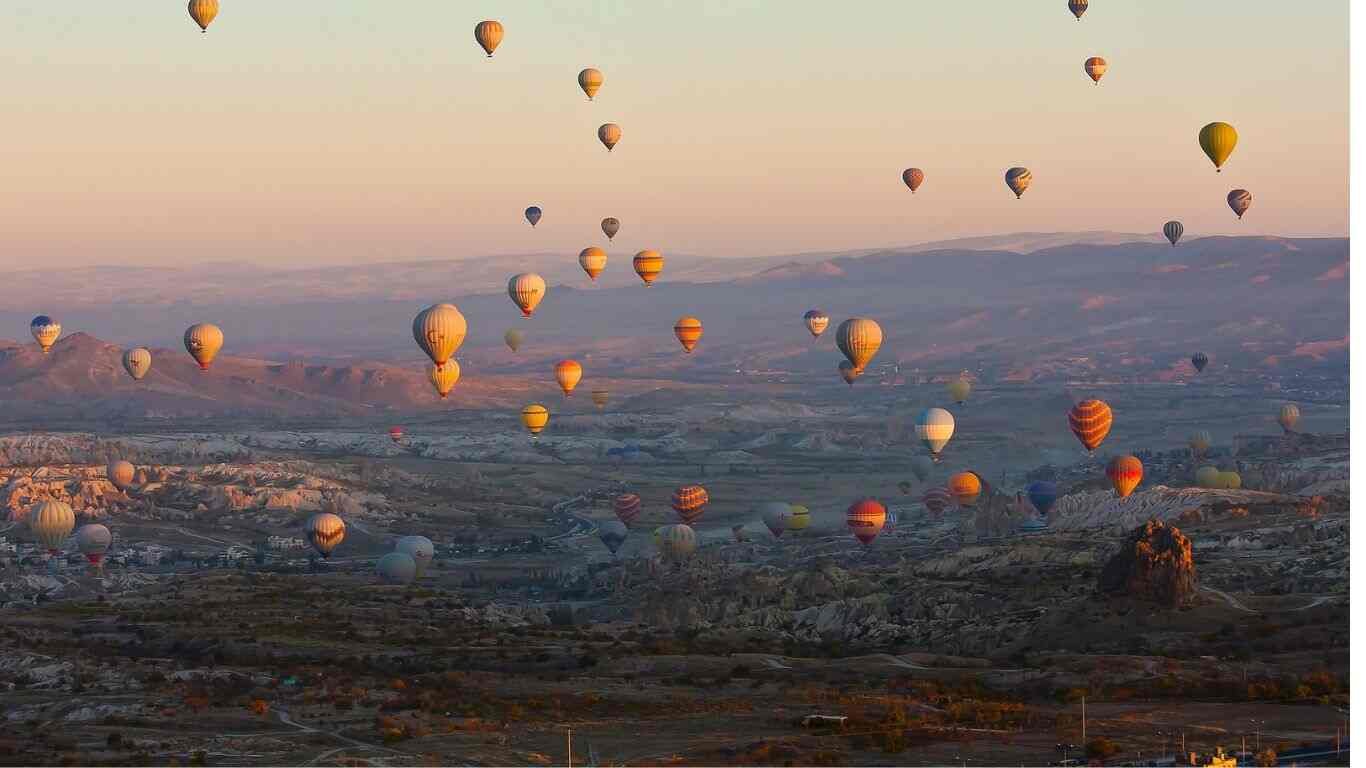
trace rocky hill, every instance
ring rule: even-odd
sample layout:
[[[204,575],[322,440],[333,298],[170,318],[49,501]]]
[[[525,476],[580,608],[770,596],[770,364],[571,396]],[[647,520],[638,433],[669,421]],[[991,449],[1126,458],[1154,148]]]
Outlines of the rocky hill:
[[[1198,584],[1191,543],[1177,528],[1156,520],[1151,520],[1130,534],[1118,551],[1101,570],[1098,586],[1102,593],[1124,596],[1155,603],[1171,608],[1192,604],[1197,596]]]

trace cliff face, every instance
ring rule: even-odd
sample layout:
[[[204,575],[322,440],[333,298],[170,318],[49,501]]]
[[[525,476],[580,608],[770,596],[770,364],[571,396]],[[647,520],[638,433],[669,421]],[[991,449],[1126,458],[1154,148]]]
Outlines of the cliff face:
[[[1172,608],[1190,604],[1197,594],[1197,579],[1192,556],[1191,542],[1175,527],[1154,519],[1141,526],[1128,536],[1119,552],[1106,563],[1099,577],[1099,590],[1105,594],[1121,595],[1156,603]]]

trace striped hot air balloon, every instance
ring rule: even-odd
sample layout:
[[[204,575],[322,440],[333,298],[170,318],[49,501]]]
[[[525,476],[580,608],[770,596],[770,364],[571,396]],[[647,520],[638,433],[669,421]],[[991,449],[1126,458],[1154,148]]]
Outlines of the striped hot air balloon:
[[[1181,238],[1184,232],[1184,225],[1179,221],[1173,220],[1167,222],[1163,228],[1163,234],[1169,241],[1174,248]]]
[[[613,510],[619,520],[627,526],[631,526],[641,513],[641,499],[638,494],[626,493],[616,497],[613,502]]]
[[[703,334],[703,327],[701,321],[695,317],[689,316],[683,316],[678,319],[674,326],[674,334],[687,353],[691,353],[700,340]]]
[[[521,273],[510,278],[508,285],[508,294],[521,311],[524,318],[530,318],[538,305],[544,298],[547,292],[545,280],[539,275],[534,273]]]
[[[1278,422],[1286,435],[1292,433],[1300,418],[1300,412],[1296,404],[1291,403],[1283,405],[1278,416]]]
[[[921,169],[912,167],[904,170],[902,175],[902,179],[904,183],[910,190],[914,194],[923,183],[925,177],[924,173]]]
[[[1068,420],[1071,430],[1091,456],[1103,442],[1111,429],[1113,418],[1111,408],[1104,402],[1097,399],[1086,399],[1074,406],[1068,414]]]
[[[124,352],[122,358],[122,364],[128,375],[136,381],[142,380],[150,370],[152,363],[152,359],[150,351],[142,347],[138,347]]]
[[[702,517],[706,506],[709,501],[709,495],[706,489],[700,485],[687,485],[676,489],[672,495],[671,504],[682,524],[690,525]]]
[[[570,397],[574,389],[582,378],[582,366],[576,361],[567,359],[557,363],[554,370],[555,377],[566,398]]]
[[[790,511],[790,515],[787,526],[787,531],[798,531],[803,530],[809,527],[811,520],[811,514],[808,508],[802,505],[791,505]]]
[[[591,101],[602,85],[604,81],[603,73],[595,68],[586,68],[581,70],[577,77],[578,84],[585,93],[590,101]]]
[[[414,316],[413,335],[417,344],[431,359],[436,366],[443,367],[462,345],[467,333],[467,324],[463,315],[455,305],[447,303],[431,305]]]
[[[861,374],[878,351],[883,340],[882,330],[877,322],[869,318],[855,317],[846,320],[838,326],[836,339],[838,347],[853,366],[855,370]]]
[[[1087,10],[1089,0],[1068,0],[1068,9],[1076,18],[1079,22]]]
[[[695,531],[688,524],[675,524],[663,526],[655,531],[655,542],[662,558],[676,562],[682,562],[689,558],[697,549],[697,537]]]
[[[1198,352],[1191,356],[1191,363],[1198,373],[1202,372],[1209,363],[1209,358],[1207,354],[1203,352]]]
[[[610,398],[610,394],[608,390],[599,389],[591,390],[591,401],[599,410],[603,410],[608,403]]]
[[[1143,466],[1140,460],[1130,454],[1116,457],[1109,462],[1106,472],[1119,498],[1127,498],[1140,483],[1143,476]]]
[[[1227,200],[1229,206],[1236,215],[1240,221],[1252,205],[1252,194],[1248,191],[1244,189],[1234,189],[1228,193]]]
[[[30,325],[30,332],[44,354],[48,354],[50,348],[54,345],[61,333],[62,327],[59,322],[46,315],[40,315],[33,318]]]
[[[1084,64],[1084,71],[1093,81],[1096,86],[1108,69],[1108,62],[1102,57],[1094,56],[1087,59]]]
[[[521,410],[521,422],[531,435],[532,439],[536,439],[548,423],[549,412],[542,404],[529,404]]]
[[[485,20],[478,23],[475,28],[475,39],[490,59],[503,39],[504,35],[504,26],[496,20]]]
[[[829,316],[821,310],[817,309],[810,309],[803,316],[803,320],[806,327],[809,332],[814,338],[818,338],[827,328],[830,322]]]
[[[1012,167],[1005,173],[1005,182],[1012,192],[1013,191],[1019,200],[1032,182],[1032,174],[1029,169],[1022,167]]]
[[[605,250],[595,246],[583,249],[579,255],[579,263],[581,267],[589,277],[591,281],[595,282],[598,275],[602,273],[606,267],[608,256]]]
[[[1199,430],[1192,434],[1188,442],[1193,457],[1196,459],[1202,458],[1208,451],[1211,446],[1212,440],[1210,432],[1206,430]]]
[[[622,135],[622,129],[616,123],[604,123],[598,130],[598,138],[610,153],[619,141]]]
[[[61,501],[49,499],[41,502],[29,512],[28,519],[30,529],[40,545],[51,554],[57,554],[75,526],[75,513],[70,505]]]
[[[662,271],[664,264],[664,258],[658,251],[646,249],[637,253],[633,259],[633,268],[648,288],[655,282]]]
[[[950,412],[942,408],[935,407],[926,409],[920,413],[916,420],[915,427],[916,436],[930,451],[935,462],[941,461],[941,451],[952,437],[955,429],[955,420]]]
[[[341,543],[345,536],[346,527],[344,521],[338,515],[328,512],[322,512],[310,516],[305,523],[304,532],[304,538],[324,559],[329,558],[334,549]]]
[[[975,472],[968,471],[958,473],[949,478],[946,488],[960,507],[971,507],[976,503],[982,491],[982,484],[981,479]]]
[[[209,26],[219,13],[219,0],[189,0],[188,11],[192,19],[201,29],[201,33],[206,33]]]
[[[886,524],[887,516],[887,510],[882,504],[872,498],[865,498],[857,501],[848,508],[846,518],[847,524],[851,532],[860,543],[866,546],[871,544],[883,530]]]
[[[953,496],[948,490],[942,487],[936,487],[928,490],[922,497],[921,501],[933,517],[940,517],[953,501]]]

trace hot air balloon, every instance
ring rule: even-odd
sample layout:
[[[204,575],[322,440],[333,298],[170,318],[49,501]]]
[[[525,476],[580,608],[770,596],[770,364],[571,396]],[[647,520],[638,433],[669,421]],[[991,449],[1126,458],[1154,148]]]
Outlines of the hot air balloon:
[[[913,482],[906,480],[908,481],[901,481],[897,483],[897,487],[903,495],[909,495],[912,491],[914,487]]]
[[[970,395],[972,388],[972,383],[965,375],[958,378],[947,383],[946,388],[950,397],[959,405],[963,405]]]
[[[75,526],[75,515],[73,509],[65,502],[54,500],[44,500],[30,511],[28,518],[30,528],[40,546],[53,555],[57,554]]]
[[[521,330],[515,329],[510,329],[505,332],[504,337],[505,344],[514,352],[517,352],[524,339],[524,334]]]
[[[1027,168],[1021,167],[1012,167],[1005,173],[1005,181],[1007,185],[1016,195],[1018,200],[1028,188],[1032,181],[1032,174]]]
[[[940,487],[928,489],[922,497],[922,502],[931,515],[938,518],[948,508],[949,504],[953,502],[953,496],[946,488]]]
[[[658,251],[650,250],[644,250],[637,253],[633,259],[633,267],[647,287],[654,283],[662,271],[664,264],[664,259]]]
[[[500,44],[504,36],[504,27],[496,20],[485,20],[477,24],[475,28],[475,39],[489,57],[493,56],[494,51]]]
[[[184,344],[188,352],[195,359],[202,371],[207,371],[223,345],[224,337],[222,330],[218,326],[208,323],[199,323],[189,327],[184,333]]]
[[[1244,215],[1249,209],[1252,203],[1252,197],[1251,193],[1244,189],[1236,189],[1229,192],[1227,199],[1228,205],[1237,216],[1240,221]]]
[[[930,451],[935,463],[940,462],[942,450],[954,433],[955,421],[951,413],[944,409],[935,407],[923,410],[916,419],[915,430],[917,437]]]
[[[865,498],[857,501],[848,508],[846,516],[846,522],[850,530],[858,541],[865,546],[870,545],[875,538],[880,534],[886,525],[887,511],[882,504],[871,498]]]
[[[880,348],[883,338],[882,330],[876,321],[867,318],[855,317],[844,321],[838,328],[836,339],[838,347],[857,371],[861,374]]]
[[[1105,439],[1112,425],[1113,418],[1111,408],[1104,402],[1097,399],[1086,399],[1074,406],[1068,414],[1068,420],[1071,430],[1091,456]]]
[[[710,496],[702,485],[686,485],[675,490],[671,498],[671,504],[682,524],[690,525],[702,517]]]
[[[537,206],[531,206],[526,208],[524,214],[526,219],[530,224],[534,228],[541,219],[543,214],[542,209]]]
[[[1143,466],[1140,460],[1130,454],[1116,457],[1109,462],[1106,472],[1119,498],[1127,498],[1140,483],[1143,476]]]
[[[133,487],[136,471],[133,464],[125,460],[112,460],[107,464],[106,475],[110,483],[120,490],[126,491]]]
[[[599,538],[614,556],[625,541],[629,532],[625,524],[615,519],[598,524],[598,530]]]
[[[1167,222],[1163,228],[1163,234],[1169,241],[1174,248],[1181,238],[1184,232],[1184,225],[1179,221],[1173,220]]]
[[[845,360],[839,362],[838,370],[841,377],[851,388],[862,372],[854,367],[849,361]]]
[[[112,534],[106,526],[96,523],[90,523],[82,526],[76,533],[76,543],[79,550],[92,565],[99,566],[112,543]]]
[[[596,247],[590,247],[582,250],[579,256],[579,264],[592,281],[596,281],[597,276],[604,271],[607,261],[607,254],[603,249]]]
[[[1086,73],[1093,81],[1097,86],[1108,68],[1108,64],[1104,58],[1096,56],[1086,59],[1084,65],[1084,69]]]
[[[803,316],[803,320],[807,329],[814,338],[818,338],[826,329],[830,322],[829,316],[821,310],[817,309],[810,309]]]
[[[585,93],[590,101],[603,84],[604,80],[602,73],[598,70],[594,68],[586,68],[581,70],[577,77],[578,83],[581,88]]]
[[[1300,417],[1300,412],[1298,408],[1295,404],[1285,404],[1281,409],[1278,418],[1278,422],[1286,435],[1292,433]]]
[[[608,238],[610,242],[620,229],[620,222],[617,218],[611,217],[602,219],[601,228],[603,232]]]
[[[591,399],[593,403],[599,410],[603,410],[609,401],[610,395],[607,390],[596,389],[591,391]]]
[[[691,316],[683,316],[678,319],[674,326],[674,334],[687,353],[691,353],[701,339],[703,332],[703,327],[700,320]]]
[[[417,535],[402,536],[396,543],[395,551],[409,556],[413,559],[415,566],[415,579],[422,579],[427,569],[434,557],[434,544],[428,537]]]
[[[412,583],[417,576],[417,564],[414,558],[408,554],[395,551],[386,554],[377,560],[376,569],[377,573],[381,580],[387,583],[395,585],[406,585]]]
[[[921,169],[912,167],[904,170],[901,178],[910,191],[914,194],[923,183],[924,179],[924,174]]]
[[[1199,144],[1201,148],[1215,166],[1217,172],[1221,172],[1222,167],[1235,149],[1238,139],[1237,133],[1233,126],[1223,122],[1213,122],[1204,126],[1199,133]]]
[[[342,518],[332,512],[322,512],[311,515],[306,521],[303,532],[305,540],[326,560],[334,550],[345,537],[346,526]]]
[[[970,507],[974,505],[982,492],[982,484],[980,476],[973,472],[968,471],[955,474],[949,480],[946,488],[960,507]]]
[[[445,303],[430,306],[418,313],[413,322],[413,334],[417,343],[438,367],[443,367],[463,343],[467,332],[466,319],[454,305]]]
[[[521,419],[524,426],[534,439],[542,432],[548,422],[550,412],[541,404],[532,404],[523,408],[521,412]]]
[[[1236,490],[1241,488],[1241,478],[1239,472],[1231,471],[1223,471],[1218,473],[1217,483],[1217,487],[1230,490]]]
[[[392,442],[396,444],[401,442],[404,436],[404,429],[399,426],[394,426],[389,429],[388,433]]]
[[[1057,501],[1058,492],[1055,483],[1044,481],[1037,481],[1029,485],[1026,490],[1030,502],[1041,516],[1046,516]]]
[[[206,33],[208,27],[215,19],[219,11],[219,0],[191,0],[188,4],[188,11],[191,18],[201,29],[201,33]]]
[[[457,383],[461,374],[459,363],[455,360],[448,360],[445,366],[438,367],[433,364],[428,371],[429,379],[441,399],[445,400]]]
[[[628,493],[616,497],[613,502],[613,510],[619,520],[624,524],[628,526],[632,525],[641,512],[641,500],[638,494]]]
[[[1088,6],[1088,0],[1069,0],[1068,7],[1079,22],[1086,11]]]
[[[929,457],[921,456],[917,456],[911,459],[910,465],[913,473],[919,481],[923,482],[927,481],[932,474],[934,463]]]
[[[1208,451],[1211,446],[1212,440],[1210,432],[1206,430],[1201,430],[1193,433],[1189,439],[1188,443],[1194,458],[1198,459],[1204,456]]]
[[[791,514],[791,507],[787,502],[770,501],[759,504],[755,511],[757,515],[775,538],[780,538],[786,530]]]
[[[697,539],[695,531],[688,524],[676,524],[659,527],[655,532],[655,542],[663,559],[681,562],[689,558],[697,549]]]
[[[744,543],[749,541],[749,538],[745,528],[744,524],[736,524],[738,525],[733,525],[731,529],[733,537],[736,543]]]
[[[30,332],[42,350],[43,354],[47,354],[60,335],[62,327],[59,322],[46,315],[40,315],[33,318],[30,325]]]
[[[1202,372],[1208,364],[1209,358],[1207,354],[1203,352],[1196,352],[1190,359],[1193,366],[1198,373]]]
[[[787,525],[787,530],[792,532],[803,530],[809,527],[811,520],[811,514],[807,507],[800,505],[790,505],[790,514]]]
[[[1213,489],[1219,487],[1220,473],[1216,467],[1207,465],[1201,467],[1196,471],[1194,476],[1197,486],[1204,488]]]
[[[534,273],[521,273],[510,278],[508,285],[508,294],[522,312],[524,318],[530,318],[537,306],[546,295],[546,283],[542,277]]]
[[[150,351],[143,347],[139,347],[125,351],[122,357],[122,364],[127,372],[136,382],[144,378],[151,368],[152,360]]]
[[[554,370],[555,378],[565,397],[570,397],[574,389],[582,377],[582,366],[576,361],[567,359],[557,363]]]
[[[598,130],[598,137],[601,142],[607,149],[610,153],[622,136],[622,129],[615,123],[607,123],[600,126]]]

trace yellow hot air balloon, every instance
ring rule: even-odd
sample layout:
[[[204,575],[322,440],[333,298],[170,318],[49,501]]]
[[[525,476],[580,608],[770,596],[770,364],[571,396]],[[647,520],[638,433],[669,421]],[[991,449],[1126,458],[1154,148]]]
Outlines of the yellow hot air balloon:
[[[57,340],[63,330],[59,321],[45,315],[40,315],[32,319],[30,326],[30,332],[40,347],[41,351],[46,355]]]
[[[505,332],[504,337],[505,343],[513,352],[517,352],[524,339],[524,333],[517,329],[510,329]]]
[[[1221,122],[1213,122],[1203,127],[1199,134],[1199,143],[1201,148],[1215,166],[1217,172],[1221,172],[1222,167],[1235,149],[1238,139],[1238,135],[1234,127],[1227,123]]]
[[[196,360],[202,371],[207,371],[220,350],[224,342],[224,336],[222,331],[218,326],[207,323],[201,323],[190,326],[184,333],[184,344],[188,352]]]
[[[1021,167],[1012,167],[1006,172],[1005,179],[1006,184],[1017,197],[1018,200],[1029,187],[1032,181],[1032,174],[1027,168]]]
[[[853,366],[856,372],[861,374],[880,348],[883,338],[882,330],[876,321],[867,318],[855,317],[844,321],[837,329],[837,346]]]
[[[787,525],[787,531],[799,531],[808,528],[811,522],[811,514],[808,508],[802,505],[791,505],[791,514]]]
[[[556,380],[566,397],[570,397],[572,392],[579,382],[583,373],[581,365],[576,360],[566,359],[556,364],[554,372]]]
[[[151,352],[145,348],[139,347],[124,352],[122,359],[123,366],[129,375],[135,380],[142,380],[150,369],[152,363]]]
[[[448,360],[444,366],[438,367],[434,364],[428,369],[429,379],[441,399],[445,400],[460,378],[461,372],[458,362],[454,360]]]
[[[604,271],[608,257],[606,251],[597,247],[590,247],[582,250],[579,256],[579,264],[592,281],[596,281],[597,276]]]
[[[1224,471],[1219,473],[1218,482],[1218,487],[1223,489],[1236,490],[1241,488],[1241,478],[1239,472],[1231,471]]]
[[[603,410],[609,401],[610,393],[606,390],[593,390],[591,393],[591,398],[593,403],[599,410]]]
[[[968,471],[955,474],[948,480],[947,489],[960,507],[969,507],[975,504],[982,490],[981,480],[976,473]]]
[[[963,405],[970,395],[972,388],[972,382],[965,377],[960,376],[960,378],[950,381],[947,385],[947,390],[951,398],[959,405]]]
[[[1195,473],[1195,481],[1198,486],[1204,488],[1218,488],[1220,472],[1215,466],[1202,466]]]
[[[633,259],[633,267],[647,287],[654,283],[662,271],[664,264],[664,257],[656,250],[644,250],[637,253]]]
[[[485,20],[477,24],[475,28],[475,38],[477,42],[484,50],[489,57],[493,56],[494,51],[500,44],[504,36],[504,28],[500,22],[493,20]]]
[[[661,556],[665,559],[680,562],[685,560],[697,550],[697,538],[694,530],[688,524],[675,524],[660,527],[656,529],[654,539]]]
[[[550,412],[541,404],[532,404],[522,408],[521,419],[524,426],[531,434],[534,439],[542,432],[548,422]]]
[[[194,22],[201,27],[201,32],[206,33],[208,27],[215,19],[219,11],[219,0],[191,0],[188,4],[188,12]]]
[[[603,74],[595,68],[584,68],[578,75],[578,83],[589,99],[591,101],[604,82]]]
[[[601,229],[608,238],[610,242],[620,229],[620,221],[614,217],[607,217],[602,220],[601,225]]]
[[[454,304],[443,303],[430,306],[418,313],[413,322],[413,335],[418,345],[431,359],[437,367],[443,367],[463,343],[467,332],[467,324],[463,315]]]
[[[610,153],[623,134],[621,129],[616,123],[605,123],[598,130],[598,135],[599,139]]]
[[[29,512],[29,524],[32,532],[40,545],[52,554],[58,553],[62,545],[75,527],[75,515],[71,506],[64,502],[55,500],[44,500]]]
[[[508,285],[508,293],[510,297],[523,313],[524,318],[530,318],[537,306],[546,295],[546,283],[542,277],[534,273],[521,273],[510,278]]]
[[[695,317],[689,316],[682,316],[675,322],[674,331],[676,337],[687,353],[691,353],[703,335],[703,327],[701,321]]]
[[[1097,86],[1108,68],[1108,64],[1104,58],[1100,57],[1090,57],[1085,61],[1084,68],[1085,72],[1093,81]]]

